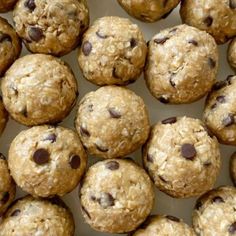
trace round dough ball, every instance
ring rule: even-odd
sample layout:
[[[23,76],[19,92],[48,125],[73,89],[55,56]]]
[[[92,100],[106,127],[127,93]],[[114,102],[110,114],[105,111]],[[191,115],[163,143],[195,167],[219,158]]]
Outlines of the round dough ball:
[[[163,30],[152,38],[149,44],[149,48],[145,73],[146,82],[149,89],[153,96],[163,103],[167,103],[178,104],[194,102],[204,96],[211,88],[215,80],[218,69],[218,53],[217,46],[213,38],[205,32],[186,25],[180,25],[175,27]]]
[[[190,227],[180,219],[176,217],[168,215],[163,216],[157,215],[159,216],[152,216],[148,217],[146,221],[140,226],[138,230],[137,230],[129,236],[164,236],[162,235],[169,236],[196,236],[192,228]]]
[[[13,118],[20,123],[29,126],[50,123],[57,123],[63,120],[70,112],[75,104],[77,96],[77,82],[71,69],[61,60],[48,55],[38,54],[24,56],[17,60],[10,68],[2,79],[1,87],[3,96],[3,101],[6,108]]]
[[[217,82],[213,87],[211,92],[208,96],[206,101],[205,108],[203,116],[204,121],[213,134],[218,138],[219,142],[224,143],[222,144],[236,145],[236,92],[235,94],[236,86],[236,76],[228,76],[226,80]]]
[[[2,99],[0,96],[0,135],[2,134],[6,126],[8,119],[8,114],[3,104]]]
[[[13,201],[15,196],[16,188],[15,184],[12,178],[8,169],[8,165],[5,157],[1,154],[0,155],[0,214],[1,216],[12,202]]]
[[[88,93],[81,101],[79,106],[75,123],[77,131],[79,134],[83,144],[89,154],[105,158],[114,158],[123,157],[135,151],[144,144],[148,137],[150,127],[147,109],[144,103],[143,99],[127,88],[115,86],[105,86],[93,92]]]
[[[79,49],[78,60],[80,67],[85,78],[96,85],[110,85],[114,84],[121,85],[125,85],[135,81],[142,73],[146,58],[147,48],[143,35],[138,26],[134,24],[128,19],[117,17],[104,17],[95,21],[94,23],[83,36],[83,40],[81,48]]]
[[[151,181],[145,171],[131,160],[116,160],[106,160],[98,162],[95,165],[91,166],[85,176],[80,193],[82,213],[87,223],[96,230],[103,232],[116,233],[123,233],[131,231],[138,227],[146,218],[151,212],[154,202],[154,192]]]
[[[23,236],[29,235],[40,236],[44,235],[57,236],[73,236],[75,227],[73,217],[70,211],[62,201],[57,199],[50,200],[35,199],[30,196],[28,196],[18,200],[7,212],[0,227],[0,236]]]
[[[236,187],[236,152],[231,156],[230,165],[230,172],[231,178],[233,182],[233,183]]]
[[[216,138],[208,134],[206,129],[200,120],[186,117],[172,117],[157,123],[154,127],[153,127],[148,141],[143,149],[143,159],[145,167],[158,189],[173,197],[180,198],[186,198],[201,195],[212,188],[216,180],[221,165],[219,145]]]
[[[12,27],[8,22],[8,21],[1,17],[0,18],[0,76],[2,76],[5,72],[11,65],[19,56],[21,52],[21,41]]]
[[[58,127],[48,126],[36,126],[27,130],[25,130],[18,134],[10,145],[9,154],[9,166],[12,175],[18,186],[19,186],[25,191],[34,196],[45,197],[50,197],[56,195],[62,196],[73,190],[78,184],[86,168],[87,157],[82,145],[77,134],[73,131],[69,129],[57,126]]]
[[[218,44],[225,43],[230,38],[236,35],[236,1],[234,0],[191,0],[185,0],[181,1],[181,5],[180,14],[183,22],[187,24],[198,28],[206,31],[212,35],[215,39]]]
[[[82,34],[87,28],[89,24],[89,13],[86,0],[42,0],[19,0],[13,12],[13,17],[18,35],[23,39],[26,46],[32,53],[40,53],[51,54],[57,56],[62,56],[73,50],[78,44]]]
[[[228,50],[228,61],[233,70],[235,70],[236,72],[236,37],[230,44]]]
[[[124,9],[128,14],[142,21],[147,22],[153,22],[162,19],[166,18],[178,4],[179,4],[180,0],[160,0],[162,1],[152,0],[147,1],[145,0],[128,0],[130,1],[124,0],[118,0],[119,3]]]
[[[236,188],[229,186],[224,186],[210,191],[199,198],[196,204],[195,209],[193,213],[193,226],[196,233],[201,236],[231,236],[235,235],[236,231],[236,215],[235,211],[236,207]]]
[[[16,3],[18,1],[16,0],[0,0],[0,13],[3,13],[8,11],[12,9]]]

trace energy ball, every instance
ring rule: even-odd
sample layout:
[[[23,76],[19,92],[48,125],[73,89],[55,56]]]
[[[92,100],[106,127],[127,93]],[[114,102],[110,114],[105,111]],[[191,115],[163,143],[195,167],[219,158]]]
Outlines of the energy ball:
[[[0,17],[0,76],[3,76],[4,73],[19,56],[21,52],[21,41],[12,27],[4,18]]]
[[[19,187],[20,187],[25,191],[36,197],[51,197],[55,195],[62,196],[72,191],[78,184],[86,168],[87,157],[82,145],[77,134],[73,131],[69,129],[57,126],[58,127],[48,126],[36,126],[27,130],[25,130],[18,134],[10,145],[9,154],[9,167],[11,171],[11,174]]]
[[[12,202],[13,201],[15,196],[16,188],[15,184],[11,176],[9,171],[8,166],[6,159],[3,155],[4,154],[0,154],[0,215],[1,215],[5,212],[8,207]]]
[[[158,189],[173,197],[180,198],[186,198],[200,195],[212,189],[218,175],[221,163],[219,146],[216,138],[210,135],[200,120],[186,117],[171,117],[156,124],[152,129],[149,139],[143,148],[143,162],[145,167]]]
[[[151,212],[154,202],[154,192],[151,181],[145,171],[131,160],[120,159],[116,160],[112,159],[113,160],[106,160],[98,162],[95,165],[91,166],[85,176],[80,193],[82,213],[87,223],[93,228],[98,231],[113,233],[123,233],[131,231],[137,228],[146,218]]]
[[[231,156],[230,165],[230,172],[231,178],[233,182],[234,186],[236,186],[236,152]]]
[[[115,86],[104,86],[93,92],[88,93],[80,102],[75,123],[76,129],[79,134],[83,144],[89,154],[105,158],[114,158],[123,157],[135,151],[144,144],[148,137],[150,127],[147,109],[144,103],[143,99],[127,88]]]
[[[25,125],[30,126],[48,123],[57,123],[63,120],[70,112],[75,104],[78,93],[76,80],[72,71],[63,61],[52,56],[39,54],[25,56],[17,60],[10,68],[2,79],[1,89],[2,91],[4,105],[12,117],[14,119],[18,122]]]
[[[236,103],[236,96],[235,92],[236,86],[236,76],[228,76],[226,80],[217,82],[213,87],[212,91],[208,96],[206,101],[205,108],[203,116],[204,121],[213,134],[218,138],[219,142],[230,145],[236,145]]]
[[[70,211],[63,202],[56,199],[50,200],[35,199],[32,197],[28,196],[19,200],[9,209],[4,217],[2,222],[0,226],[0,236],[24,236],[28,235],[41,236],[73,236],[75,228],[74,223],[73,217]]]
[[[62,56],[73,50],[78,44],[82,34],[87,28],[89,24],[89,13],[86,0],[42,0],[19,0],[13,12],[13,18],[15,23],[15,27],[18,34],[23,40],[28,50],[34,53],[38,53],[51,54],[57,56]]]
[[[6,126],[8,119],[8,114],[3,104],[2,99],[0,96],[0,135],[2,134]]]
[[[0,13],[4,13],[11,10],[14,6],[16,4],[17,0],[0,0]]]
[[[228,50],[228,61],[233,70],[235,70],[236,72],[236,37],[230,44]]]
[[[132,233],[128,236],[164,236],[162,235],[169,236],[196,236],[192,228],[190,227],[180,219],[174,216],[168,215],[163,216],[159,215],[157,216],[152,216],[148,217],[146,221],[133,233]]]
[[[130,1],[124,0],[118,0],[118,2],[128,14],[142,21],[147,22],[154,22],[158,20],[166,18],[178,4],[179,4],[180,0],[158,0],[160,1],[154,0],[148,0],[150,1],[142,0],[128,0]]]
[[[186,25],[181,25],[163,30],[154,36],[149,43],[147,61],[145,72],[145,78],[148,87],[153,96],[163,103],[177,104],[190,103],[199,99],[205,95],[211,88],[215,81],[218,69],[218,53],[217,46],[213,38],[205,32]]]
[[[235,211],[236,207],[236,188],[228,186],[224,186],[210,191],[199,198],[196,204],[195,209],[193,213],[193,226],[197,235],[204,236],[231,236],[235,235],[236,231],[236,215]]]
[[[97,85],[110,85],[114,84],[119,85],[126,85],[136,80],[142,73],[145,62],[147,50],[146,41],[145,43],[144,37],[138,26],[134,24],[128,19],[113,16],[111,17],[104,17],[97,20],[94,23],[86,32],[83,36],[82,46],[79,50],[78,61],[84,77],[89,81]]]
[[[181,5],[180,14],[183,22],[189,25],[196,27],[209,33],[213,36],[218,44],[223,44],[231,38],[236,35],[236,0],[210,0],[206,1],[202,0],[198,1],[194,0],[185,0],[181,1]]]

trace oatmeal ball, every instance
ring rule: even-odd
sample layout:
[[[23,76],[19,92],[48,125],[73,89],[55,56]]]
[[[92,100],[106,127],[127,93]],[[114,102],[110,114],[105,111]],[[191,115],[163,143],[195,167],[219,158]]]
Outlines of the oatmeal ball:
[[[228,61],[233,70],[235,70],[236,72],[236,37],[230,44],[228,50]]]
[[[125,85],[135,81],[142,73],[145,63],[147,48],[143,35],[138,26],[134,24],[128,19],[113,16],[111,17],[104,17],[97,20],[94,23],[83,36],[83,40],[81,48],[79,49],[78,60],[80,67],[85,78],[96,85],[110,85],[114,84],[121,85]]]
[[[149,131],[149,120],[147,110],[145,105],[143,99],[130,90],[123,87],[113,86],[105,86],[93,92],[88,93],[81,101],[79,106],[75,123],[77,131],[79,134],[83,144],[89,154],[106,158],[112,158],[123,157],[133,152],[143,145],[148,137]]]
[[[145,171],[131,160],[120,159],[116,160],[106,160],[98,162],[95,165],[91,166],[85,176],[81,189],[80,195],[81,201],[82,213],[87,223],[94,229],[102,232],[117,233],[123,233],[131,231],[138,227],[146,218],[151,211],[154,203],[154,192],[151,181]]]
[[[234,152],[231,157],[230,164],[230,172],[231,178],[233,182],[233,183],[236,187],[236,152]]]
[[[180,198],[194,197],[204,193],[212,188],[216,180],[221,164],[219,146],[216,138],[210,135],[200,120],[186,117],[172,117],[157,123],[154,127],[153,127],[148,141],[143,148],[143,162],[145,167],[158,189],[173,197]]]
[[[179,25],[162,31],[153,37],[149,44],[147,62],[145,72],[145,78],[148,87],[153,96],[157,98],[160,102],[165,103],[177,104],[194,102],[204,96],[211,88],[215,80],[218,69],[218,53],[217,46],[213,38],[205,32],[186,25]]]
[[[0,214],[1,216],[12,202],[14,200],[16,188],[15,184],[12,178],[8,169],[8,165],[6,159],[3,155],[4,154],[0,154]]]
[[[0,13],[3,13],[9,11],[13,8],[17,1],[18,0],[0,0]]]
[[[89,14],[86,0],[35,0],[19,0],[14,10],[13,15],[16,30],[18,34],[23,40],[28,50],[34,53],[40,53],[51,54],[57,56],[62,56],[73,50],[77,45],[83,32],[86,30],[89,24]]]
[[[21,52],[21,42],[15,31],[9,23],[4,18],[0,17],[0,76],[3,76],[4,73],[19,56]]]
[[[181,2],[181,7],[180,14],[183,22],[189,25],[196,27],[209,33],[214,37],[218,44],[225,43],[230,38],[236,35],[236,1],[234,0],[191,0],[185,0]]]
[[[145,222],[133,233],[132,233],[128,236],[164,236],[162,235],[169,236],[196,236],[192,228],[190,227],[180,219],[176,217],[169,215],[167,215],[163,216],[159,215],[157,216],[149,216]]]
[[[57,123],[63,120],[71,111],[76,101],[78,91],[77,90],[77,82],[70,68],[61,60],[48,55],[38,54],[24,56],[17,60],[10,68],[2,79],[1,89],[2,91],[4,104],[7,110],[13,118],[20,123],[29,126],[50,123]]]
[[[62,196],[70,192],[76,187],[84,172],[86,167],[87,157],[77,134],[73,131],[69,129],[57,126],[58,127],[48,126],[36,126],[27,130],[25,130],[18,134],[10,145],[9,154],[9,166],[12,175],[18,186],[22,188],[25,191],[36,197],[50,197],[56,195]]]
[[[154,0],[147,0],[149,1],[143,0],[128,0],[130,1],[124,0],[118,0],[118,2],[128,14],[142,21],[147,22],[153,22],[167,17],[178,4],[179,4],[180,0],[158,0],[160,1]]]
[[[28,235],[41,236],[73,236],[75,227],[73,217],[70,211],[67,207],[63,202],[56,199],[48,200],[36,199],[30,196],[28,196],[18,200],[7,212],[0,227],[0,236],[24,236]]]
[[[8,115],[7,111],[6,111],[2,101],[2,99],[0,96],[0,135],[2,134],[6,126],[8,119]]]
[[[235,211],[236,207],[236,188],[228,186],[224,186],[210,191],[199,198],[196,204],[195,209],[193,213],[193,226],[198,236],[234,236],[236,233],[236,215]]]
[[[222,144],[236,145],[236,103],[236,92],[235,94],[236,86],[236,76],[228,76],[226,80],[217,82],[213,87],[211,92],[208,96],[206,101],[205,108],[203,116],[204,121],[208,127],[211,131],[218,139]]]

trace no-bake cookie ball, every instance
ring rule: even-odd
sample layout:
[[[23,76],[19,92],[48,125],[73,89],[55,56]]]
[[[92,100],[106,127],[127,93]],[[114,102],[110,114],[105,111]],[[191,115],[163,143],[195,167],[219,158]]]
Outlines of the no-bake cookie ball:
[[[235,105],[236,99],[236,95],[235,91],[236,87],[236,76],[228,76],[226,80],[217,82],[213,87],[213,88],[207,99],[203,116],[204,121],[213,134],[218,138],[219,142],[224,143],[222,144],[236,145],[236,103]]]
[[[236,72],[236,37],[230,44],[228,48],[228,61],[233,70],[235,70]]]
[[[231,178],[233,182],[233,183],[236,187],[236,152],[234,152],[231,157],[230,162],[230,172]]]
[[[119,3],[124,9],[128,14],[142,21],[147,22],[153,22],[161,19],[162,18],[166,18],[178,4],[181,0],[158,0],[160,1],[154,0],[148,0],[150,1],[142,0],[128,0],[130,1],[124,0],[118,0]]]
[[[142,73],[145,63],[147,48],[143,35],[138,26],[134,24],[128,19],[113,16],[111,17],[104,17],[97,20],[94,23],[86,32],[83,37],[82,45],[79,50],[78,61],[84,77],[91,82],[98,85],[109,85],[114,84],[121,85],[125,85],[135,81]]]
[[[192,228],[190,227],[180,219],[174,216],[168,215],[163,216],[159,215],[157,216],[149,216],[145,222],[134,232],[129,235],[130,236],[164,236],[162,235],[169,236],[196,236]]]
[[[2,90],[3,100],[5,106],[7,110],[13,118],[20,123],[29,126],[50,123],[57,123],[63,120],[69,113],[73,107],[76,101],[78,91],[77,90],[77,83],[72,71],[63,61],[48,55],[38,54],[24,56],[17,60],[10,68],[2,79],[1,90]]]
[[[16,189],[15,184],[11,176],[9,171],[7,162],[5,157],[1,154],[0,155],[0,215],[2,215],[10,204],[11,204],[14,199]]]
[[[197,202],[193,214],[193,226],[197,234],[201,236],[234,236],[236,233],[236,214],[235,210],[236,208],[236,188],[228,186],[223,186],[225,187],[220,187],[209,192],[200,197]]]
[[[0,135],[2,134],[6,126],[8,119],[8,114],[3,104],[2,99],[0,96]]]
[[[33,197],[27,196],[17,201],[7,212],[0,226],[0,236],[24,236],[28,235],[41,236],[73,236],[75,227],[73,217],[70,211],[63,202],[56,199],[51,201],[39,199],[34,199]]]
[[[236,1],[234,0],[192,0],[185,0],[181,2],[181,8],[180,12],[181,16],[183,22],[192,26],[194,26],[209,33],[214,37],[218,44],[225,43],[230,38],[236,35]]]
[[[36,126],[27,130],[25,130],[18,134],[10,145],[9,154],[9,167],[12,175],[18,186],[19,186],[24,190],[32,195],[42,197],[50,197],[56,195],[62,196],[71,191],[77,186],[86,168],[87,157],[82,145],[77,134],[73,131],[69,129],[57,126],[58,127],[48,126]]]
[[[200,120],[186,117],[172,117],[159,122],[153,127],[148,141],[143,148],[143,161],[145,167],[158,189],[173,197],[184,198],[201,195],[212,188],[216,180],[221,165],[219,146],[216,138],[210,135]]]
[[[147,62],[145,70],[145,78],[148,87],[153,96],[157,98],[160,102],[165,103],[177,104],[194,102],[204,96],[211,88],[215,80],[218,68],[218,55],[217,46],[213,38],[205,32],[186,25],[180,25],[172,28],[166,29],[155,35],[149,43]]]
[[[111,159],[113,160],[105,160],[97,163],[89,168],[89,169],[85,176],[80,193],[82,213],[87,223],[96,230],[103,232],[116,233],[122,233],[131,231],[138,227],[146,218],[152,209],[154,201],[154,192],[151,181],[145,171],[131,160]]]
[[[75,122],[76,128],[79,134],[83,144],[89,154],[106,158],[112,158],[123,157],[133,152],[146,142],[149,132],[149,120],[147,110],[145,105],[143,99],[130,90],[126,88],[115,86],[105,86],[93,92],[88,93],[80,102]]]
[[[23,40],[27,48],[34,53],[44,53],[59,56],[65,55],[75,48],[79,42],[81,35],[87,28],[89,24],[89,15],[86,0],[45,0],[19,0],[14,10],[13,15],[16,30],[18,34]]]
[[[18,1],[16,0],[0,0],[0,13],[3,13],[8,11],[12,9],[16,3]]]
[[[17,59],[21,52],[21,41],[12,27],[4,18],[0,17],[0,76],[2,76],[5,72],[16,59]]]

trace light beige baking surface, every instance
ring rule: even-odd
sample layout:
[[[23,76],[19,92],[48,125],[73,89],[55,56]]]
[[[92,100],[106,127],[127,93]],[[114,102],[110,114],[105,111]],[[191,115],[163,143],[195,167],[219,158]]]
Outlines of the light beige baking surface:
[[[201,118],[203,109],[204,99],[189,105],[164,105],[153,98],[146,87],[143,77],[140,77],[135,83],[129,86],[129,88],[135,91],[138,95],[142,96],[148,108],[152,125],[158,121],[171,116],[181,116],[185,115],[197,118]],[[99,17],[106,15],[114,15],[128,18],[137,23],[145,35],[146,40],[150,40],[153,36],[161,30],[182,23],[177,8],[167,19],[151,24],[143,23],[130,17],[119,5],[116,0],[88,0],[90,9],[91,21],[92,22]],[[195,203],[195,198],[184,200],[180,200],[174,199],[156,190],[156,205],[153,211],[153,213],[174,215],[178,217],[183,218],[186,223],[191,223],[191,217],[192,209]],[[77,189],[63,198],[72,210],[75,218],[76,226],[76,231],[75,236],[107,236],[110,234],[100,233],[93,230],[84,222],[79,207],[78,189]],[[70,64],[76,76],[79,83],[80,99],[88,92],[97,88],[97,87],[88,82],[82,77],[77,61],[77,50],[62,58]],[[7,125],[7,127],[0,139],[0,152],[2,152],[6,155],[11,141],[21,130],[26,129],[26,127],[18,125],[15,121],[10,121]],[[229,158],[232,152],[236,150],[234,147],[221,145],[222,161],[223,165],[216,186],[226,184],[232,185],[229,175]],[[226,58],[227,45],[219,46],[220,58],[220,68],[218,76],[218,79],[225,79],[226,76],[233,73],[228,64]],[[73,126],[76,110],[74,109],[70,116],[61,124],[67,127],[74,128]],[[141,162],[141,152],[139,150],[132,155],[140,164]],[[1,14],[1,16],[6,17],[10,19],[11,13],[7,14]],[[24,48],[22,55],[29,53]],[[90,158],[90,163],[94,162],[96,159]],[[22,192],[18,191],[18,196],[23,195]]]

